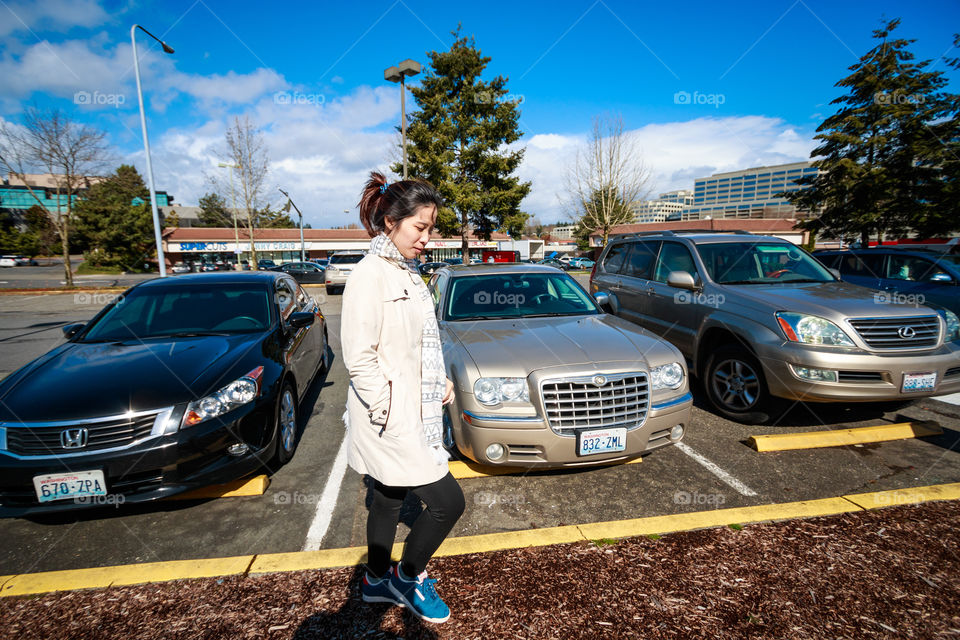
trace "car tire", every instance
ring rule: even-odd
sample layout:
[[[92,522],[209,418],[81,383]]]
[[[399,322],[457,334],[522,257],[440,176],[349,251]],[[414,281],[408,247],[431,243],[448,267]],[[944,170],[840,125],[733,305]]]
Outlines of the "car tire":
[[[298,405],[295,391],[292,384],[285,382],[282,387],[278,399],[275,415],[275,439],[276,443],[271,466],[276,469],[289,462],[292,458],[297,447],[297,431]]]
[[[707,360],[703,382],[707,397],[716,410],[723,416],[733,421],[748,424],[758,424],[766,422],[776,415],[781,403],[769,393],[759,361],[746,348],[736,345],[726,345],[715,350]]]

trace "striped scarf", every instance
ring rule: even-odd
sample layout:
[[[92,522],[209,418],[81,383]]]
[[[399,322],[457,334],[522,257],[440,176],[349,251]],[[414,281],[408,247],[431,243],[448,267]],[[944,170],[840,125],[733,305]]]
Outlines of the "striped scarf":
[[[446,375],[433,299],[417,268],[415,260],[405,259],[388,236],[382,232],[371,241],[368,253],[379,256],[409,272],[422,306],[424,318],[421,347],[421,413],[424,443],[430,450],[438,464],[444,464],[450,457],[442,444],[443,414],[442,400],[446,390]]]

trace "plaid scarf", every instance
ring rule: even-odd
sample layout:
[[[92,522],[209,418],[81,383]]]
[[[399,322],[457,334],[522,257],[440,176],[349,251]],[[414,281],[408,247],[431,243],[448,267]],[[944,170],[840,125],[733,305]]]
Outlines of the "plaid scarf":
[[[411,279],[418,294],[424,317],[421,347],[421,413],[424,443],[430,450],[438,464],[444,464],[449,458],[449,454],[442,445],[443,414],[442,402],[446,387],[446,375],[433,299],[416,266],[416,261],[405,259],[388,236],[382,232],[371,241],[368,253],[378,256],[409,272]]]

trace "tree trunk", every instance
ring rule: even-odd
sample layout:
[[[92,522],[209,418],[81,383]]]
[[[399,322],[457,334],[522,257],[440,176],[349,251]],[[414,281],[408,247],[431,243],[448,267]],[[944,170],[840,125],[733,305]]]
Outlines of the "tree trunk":
[[[60,218],[62,253],[64,262],[65,276],[65,287],[73,287],[72,270],[69,253],[69,238],[68,223],[63,222],[62,216]]]
[[[254,224],[252,215],[248,208],[247,213],[250,242],[251,270],[259,270],[258,262],[254,239]]]
[[[869,231],[864,229],[861,233],[861,249],[865,249],[869,247]]]

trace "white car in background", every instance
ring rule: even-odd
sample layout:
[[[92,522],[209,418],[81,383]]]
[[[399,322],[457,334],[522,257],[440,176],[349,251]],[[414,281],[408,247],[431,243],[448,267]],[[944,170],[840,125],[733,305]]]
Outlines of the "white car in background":
[[[346,282],[354,267],[367,253],[361,250],[348,250],[346,251],[339,251],[331,256],[325,270],[325,276],[324,280],[325,288],[327,294],[332,294],[336,292],[342,293]]]
[[[0,257],[0,267],[13,267],[17,266],[17,264],[15,256],[9,255],[4,256]]]

